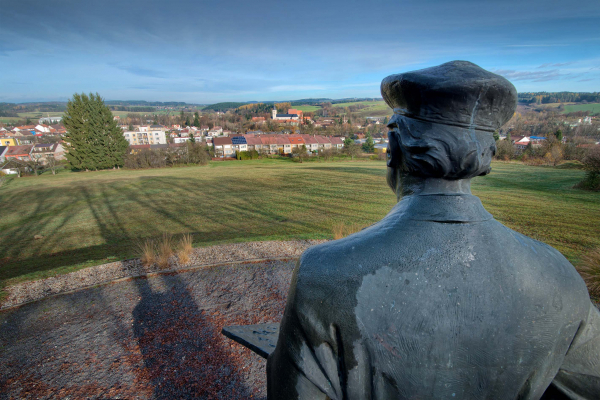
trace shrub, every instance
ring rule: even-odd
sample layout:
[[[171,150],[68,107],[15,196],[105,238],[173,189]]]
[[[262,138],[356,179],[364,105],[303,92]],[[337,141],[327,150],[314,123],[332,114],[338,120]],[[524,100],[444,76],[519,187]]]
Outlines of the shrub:
[[[333,224],[332,229],[333,236],[334,240],[337,240],[345,237],[364,229],[364,226],[354,223],[348,226],[343,222]]]
[[[596,249],[583,256],[581,265],[577,268],[586,283],[590,295],[596,298],[600,298],[600,249]]]
[[[182,236],[179,244],[178,257],[180,263],[185,264],[189,263],[190,259],[189,257],[193,249],[193,242],[191,234],[186,234]]]
[[[169,266],[169,260],[173,253],[172,238],[170,234],[164,233],[161,241],[158,246],[158,252],[157,263],[160,268],[165,268]]]
[[[243,160],[258,159],[259,157],[259,153],[255,150],[251,150],[253,151],[242,151],[236,152],[236,158],[239,160]]]
[[[125,167],[131,169],[161,168],[167,166],[173,166],[191,164],[206,165],[210,159],[209,149],[202,143],[196,143],[188,142],[183,146],[174,148],[160,149],[145,149],[134,154],[130,154],[125,157],[124,162]]]
[[[495,155],[497,159],[507,161],[515,157],[515,148],[511,141],[507,140],[500,140],[496,142],[496,153]]]
[[[141,261],[144,266],[148,267],[156,262],[156,251],[155,246],[153,241],[147,238],[145,241],[138,244],[140,256]]]
[[[600,191],[600,146],[596,146],[596,147],[590,150],[583,160],[584,169],[587,171],[584,180],[579,183],[577,187],[588,190]]]

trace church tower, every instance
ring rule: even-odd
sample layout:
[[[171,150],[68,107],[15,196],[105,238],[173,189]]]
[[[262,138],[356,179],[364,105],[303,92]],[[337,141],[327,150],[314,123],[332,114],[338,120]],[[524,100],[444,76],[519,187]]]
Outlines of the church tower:
[[[275,106],[272,111],[272,119],[275,120],[276,120],[277,110],[277,109]]]

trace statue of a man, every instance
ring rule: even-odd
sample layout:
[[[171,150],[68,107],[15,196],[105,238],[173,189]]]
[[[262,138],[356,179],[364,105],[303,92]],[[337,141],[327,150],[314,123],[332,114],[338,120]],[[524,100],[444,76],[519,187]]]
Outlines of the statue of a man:
[[[538,399],[552,390],[556,396],[574,399],[600,399],[600,314],[591,302],[585,284],[571,264],[556,249],[511,230],[495,220],[470,191],[470,178],[490,173],[490,162],[495,150],[493,133],[512,117],[516,106],[516,90],[510,82],[469,62],[455,61],[431,68],[387,77],[382,83],[382,96],[395,112],[389,123],[388,181],[400,201],[383,220],[349,237],[310,248],[304,253],[294,273],[276,350],[268,357],[268,399]]]

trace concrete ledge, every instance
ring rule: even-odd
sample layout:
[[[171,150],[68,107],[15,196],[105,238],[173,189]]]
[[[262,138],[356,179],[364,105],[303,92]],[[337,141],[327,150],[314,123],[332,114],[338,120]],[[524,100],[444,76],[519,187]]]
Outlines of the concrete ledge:
[[[182,265],[178,263],[176,257],[172,257],[168,268],[162,269],[155,264],[147,267],[142,265],[139,259],[126,260],[95,266],[66,274],[35,281],[21,283],[5,288],[8,294],[0,306],[1,310],[12,308],[39,300],[47,297],[71,292],[102,284],[106,284],[118,280],[163,273],[172,273],[224,264],[291,258],[299,257],[308,247],[325,242],[325,240],[301,240],[297,241],[281,241],[253,242],[229,244],[199,248],[195,248],[190,256],[190,262]]]

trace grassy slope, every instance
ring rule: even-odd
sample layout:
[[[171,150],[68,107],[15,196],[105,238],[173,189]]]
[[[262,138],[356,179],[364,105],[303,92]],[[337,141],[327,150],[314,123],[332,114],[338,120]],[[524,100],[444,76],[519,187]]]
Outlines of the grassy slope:
[[[73,173],[16,179],[0,188],[1,219],[0,228],[0,283],[37,278],[109,261],[134,257],[140,238],[159,237],[164,232],[175,234],[193,232],[195,246],[234,241],[331,237],[331,225],[337,221],[365,226],[382,218],[394,204],[394,196],[385,184],[385,164],[380,162],[295,163],[279,160],[257,160],[242,162],[218,162],[206,167],[170,168],[156,170]],[[569,189],[584,176],[581,171],[496,163],[491,176],[475,179],[473,190],[497,219],[514,229],[553,245],[575,263],[587,248],[600,247],[600,194]],[[43,235],[44,239],[34,240],[34,235]]]
[[[294,108],[304,112],[304,113],[309,112],[313,112],[318,110],[322,108],[319,106],[307,105],[303,105],[301,106],[295,106],[291,107]]]
[[[391,116],[393,112],[387,104],[382,100],[380,101],[367,101],[357,102],[343,103],[333,104],[333,107],[337,107],[341,108],[348,107],[354,105],[365,105],[368,107],[355,112],[351,113],[353,117],[365,118],[370,116],[373,117]]]
[[[581,111],[590,111],[595,114],[596,114],[600,113],[600,103],[593,103],[591,104],[579,104],[565,105],[563,113],[567,113]]]
[[[62,112],[41,112],[34,111],[30,112],[18,113],[19,117],[0,117],[0,122],[6,123],[19,121],[28,118],[32,119],[32,123],[36,123],[36,125],[39,118],[50,116],[51,117],[62,117],[64,113]],[[170,115],[179,115],[180,111],[166,110],[156,110],[158,111],[150,112],[126,111],[112,111],[113,115],[123,118],[130,114],[141,116],[161,115],[170,113]]]

